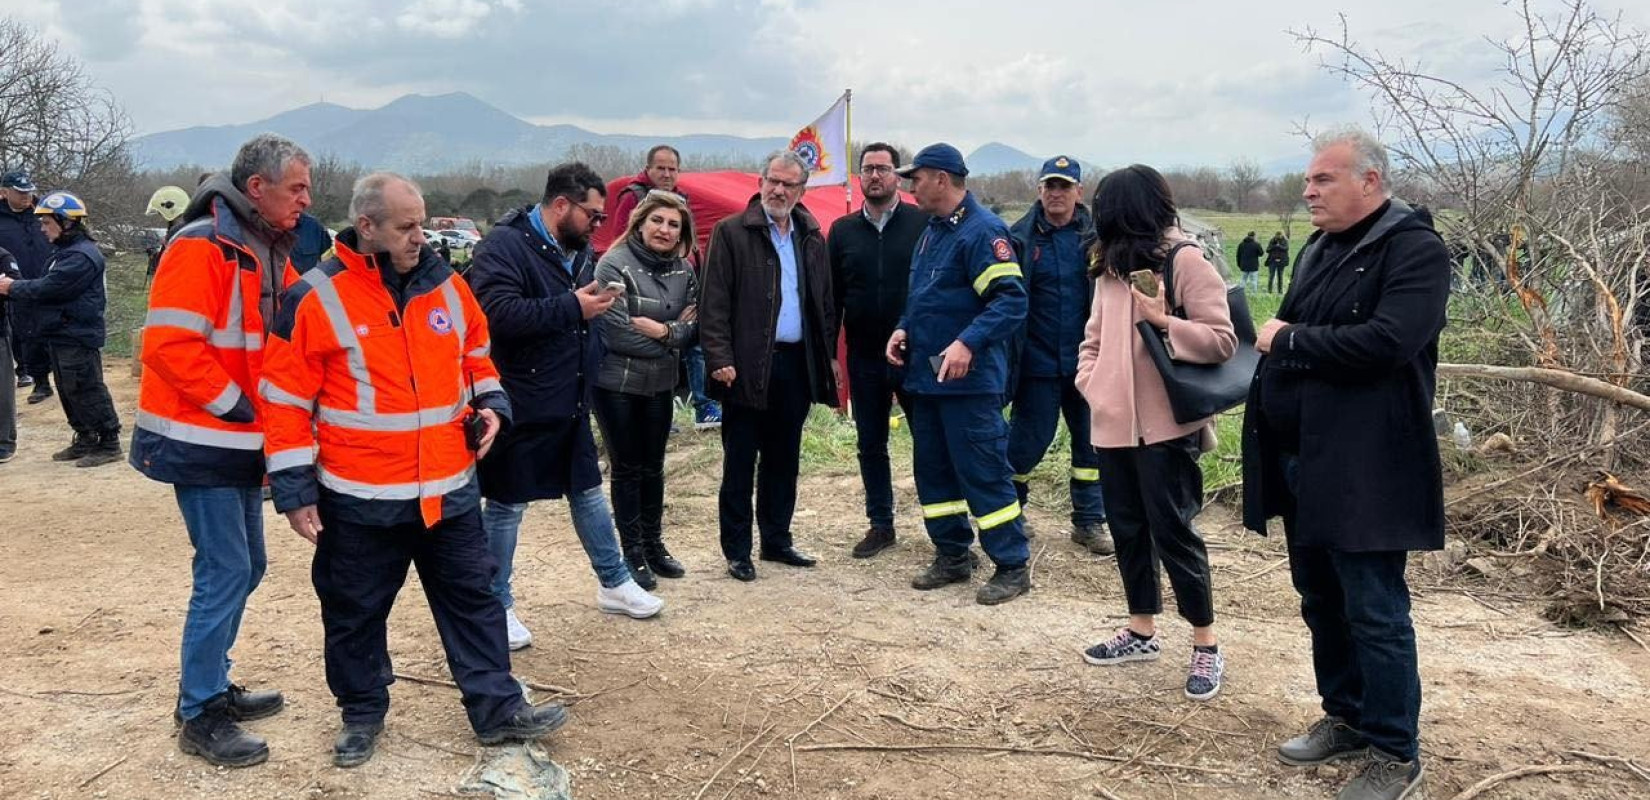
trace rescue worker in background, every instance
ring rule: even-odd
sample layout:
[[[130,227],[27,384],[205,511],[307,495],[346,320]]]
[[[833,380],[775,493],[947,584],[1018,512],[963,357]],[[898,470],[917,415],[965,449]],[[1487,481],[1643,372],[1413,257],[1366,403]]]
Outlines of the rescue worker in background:
[[[899,174],[909,179],[919,208],[932,215],[913,255],[906,311],[884,348],[888,362],[906,369],[904,387],[910,396],[916,484],[926,526],[937,552],[931,565],[911,582],[914,588],[924,591],[971,579],[973,567],[971,513],[979,526],[981,546],[997,567],[993,576],[976,594],[977,603],[988,605],[1003,603],[1030,590],[1028,545],[1007,455],[1007,426],[1001,413],[1008,385],[1011,338],[1025,320],[1027,301],[1021,269],[1015,259],[1008,228],[966,189],[967,169],[959,150],[942,142],[924,148]]]
[[[166,224],[165,232],[158,241],[151,242],[145,251],[149,259],[147,274],[152,277],[156,272],[166,245],[174,234],[186,209],[190,202],[190,195],[180,187],[167,185],[156,190],[151,196],[146,207],[145,215],[159,215]]]
[[[60,391],[64,413],[75,434],[70,446],[52,455],[53,461],[73,461],[77,467],[93,467],[119,461],[123,454],[120,441],[121,423],[104,380],[101,353],[106,337],[105,258],[88,232],[88,208],[78,196],[61,190],[43,197],[34,212],[54,250],[40,278],[17,280],[0,276],[0,294],[27,306],[38,323],[33,335],[47,347],[53,375]]]
[[[311,574],[322,609],[327,683],[342,710],[343,728],[334,744],[334,764],[355,767],[371,758],[387,712],[393,674],[386,641],[386,621],[410,564],[415,564],[473,731],[486,744],[544,736],[567,721],[561,705],[529,706],[510,672],[503,607],[488,588],[495,568],[481,523],[475,464],[510,417],[510,405],[491,361],[487,321],[465,283],[424,243],[425,206],[417,185],[398,175],[374,172],[356,181],[349,207],[354,227],[339,233],[333,258],[308,273],[285,294],[268,342],[261,393],[265,406],[266,452],[276,508],[316,550]]]
[[[853,558],[870,558],[895,543],[895,507],[888,448],[890,413],[895,397],[908,415],[910,404],[901,384],[903,373],[889,364],[882,351],[905,308],[912,253],[929,217],[911,204],[902,202],[899,195],[899,152],[888,144],[878,142],[866,146],[861,153],[860,173],[864,202],[859,212],[846,215],[833,222],[827,240],[836,309],[845,332],[850,401],[856,432],[858,459],[870,528],[852,551]]]
[[[36,188],[28,174],[21,170],[13,170],[0,175],[0,194],[5,202],[0,204],[0,247],[10,252],[15,260],[20,279],[36,279],[42,276],[52,253],[52,246],[42,230],[40,219],[33,213],[39,199],[35,195]],[[11,312],[12,331],[9,357],[16,358],[16,388],[33,388],[26,401],[30,404],[39,404],[54,395],[50,378],[50,359],[44,343],[34,336],[35,318],[27,304],[13,302]]]
[[[607,211],[611,224],[598,230],[591,240],[597,258],[604,255],[628,224],[630,215],[649,191],[659,189],[672,192],[688,201],[688,195],[679,185],[681,157],[679,151],[670,145],[660,144],[648,149],[645,167],[621,190],[608,199]],[[705,362],[702,347],[696,342],[683,351],[683,361],[695,416],[695,428],[701,431],[720,427],[722,416],[720,404],[708,397],[705,390]],[[696,242],[689,242],[690,260],[696,270],[702,266],[702,255]]]
[[[1064,417],[1070,441],[1071,540],[1097,554],[1111,554],[1115,549],[1106,525],[1097,454],[1089,441],[1090,409],[1073,381],[1077,371],[1077,352],[1083,338],[1094,283],[1088,278],[1084,242],[1093,230],[1090,212],[1081,202],[1081,164],[1067,156],[1056,156],[1043,163],[1039,180],[1039,199],[1011,230],[1029,294],[1023,347],[1020,352],[1011,410],[1008,455],[1021,507],[1028,502],[1030,474],[1052,444],[1060,418]]]
[[[260,488],[265,476],[262,427],[256,402],[269,309],[246,299],[259,297],[270,273],[292,281],[287,252],[298,215],[310,202],[310,156],[291,140],[265,133],[241,145],[226,176],[202,186],[192,202],[179,188],[186,205],[173,208],[175,231],[163,249],[148,299],[140,359],[144,365],[130,463],[146,477],[171,485],[193,550],[192,589],[181,639],[179,692],[174,719],[180,724],[179,749],[219,766],[248,766],[268,759],[268,743],[237,725],[281,712],[285,698],[277,691],[250,692],[230,681],[230,650],[234,647],[248,598],[259,584],[267,566]]]

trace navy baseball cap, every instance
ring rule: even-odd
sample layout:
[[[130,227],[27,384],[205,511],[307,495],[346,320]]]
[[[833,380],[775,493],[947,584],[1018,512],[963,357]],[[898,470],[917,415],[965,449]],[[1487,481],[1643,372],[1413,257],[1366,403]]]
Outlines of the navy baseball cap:
[[[910,164],[895,171],[901,177],[909,177],[917,169],[926,167],[936,169],[960,176],[966,176],[968,171],[961,153],[954,146],[944,143],[936,143],[925,147],[917,153]]]
[[[1077,161],[1067,156],[1062,155],[1049,159],[1043,163],[1038,179],[1039,183],[1051,179],[1058,179],[1068,181],[1074,184],[1081,183],[1081,167]]]
[[[26,171],[20,170],[13,170],[5,173],[0,179],[0,188],[13,189],[26,192],[32,192],[37,190]]]

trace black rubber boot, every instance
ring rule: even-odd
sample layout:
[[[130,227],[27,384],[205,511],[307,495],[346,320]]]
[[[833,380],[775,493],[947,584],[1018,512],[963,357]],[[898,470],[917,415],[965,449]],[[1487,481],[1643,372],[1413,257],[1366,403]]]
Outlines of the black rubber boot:
[[[258,764],[268,759],[269,751],[266,741],[245,731],[229,716],[227,692],[210,700],[198,716],[185,722],[178,736],[179,749],[186,754],[197,755],[213,765],[232,767],[244,767]]]

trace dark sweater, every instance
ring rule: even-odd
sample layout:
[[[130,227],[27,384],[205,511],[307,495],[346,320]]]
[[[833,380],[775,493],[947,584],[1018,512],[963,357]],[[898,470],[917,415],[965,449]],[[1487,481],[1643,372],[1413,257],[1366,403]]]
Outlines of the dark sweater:
[[[827,242],[837,309],[846,332],[847,348],[852,355],[881,361],[887,343],[905,307],[912,253],[929,217],[912,205],[901,202],[880,233],[859,209],[836,220],[831,227]]]

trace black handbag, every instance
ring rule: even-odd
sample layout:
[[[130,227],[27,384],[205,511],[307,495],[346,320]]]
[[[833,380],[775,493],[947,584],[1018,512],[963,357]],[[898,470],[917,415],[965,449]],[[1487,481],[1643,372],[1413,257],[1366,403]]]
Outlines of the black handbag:
[[[1175,421],[1181,424],[1191,423],[1237,406],[1245,401],[1260,358],[1259,352],[1255,349],[1256,335],[1245,292],[1240,285],[1227,286],[1227,301],[1230,318],[1239,343],[1231,357],[1219,364],[1198,364],[1174,360],[1169,354],[1165,334],[1145,320],[1136,323],[1147,353],[1162,376]],[[1167,306],[1173,316],[1186,319],[1185,308],[1176,301],[1173,263],[1175,255],[1181,248],[1196,245],[1184,241],[1171,248],[1164,261],[1163,278]]]

